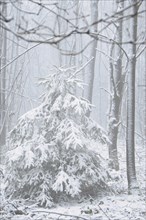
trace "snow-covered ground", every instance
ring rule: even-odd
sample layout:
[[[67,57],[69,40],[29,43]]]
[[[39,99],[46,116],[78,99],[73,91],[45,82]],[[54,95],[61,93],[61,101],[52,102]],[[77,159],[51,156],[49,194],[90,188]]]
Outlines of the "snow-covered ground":
[[[0,219],[3,220],[11,219],[12,220],[52,220],[50,219],[58,220],[56,219],[63,220],[81,219],[96,220],[104,220],[108,219],[117,220],[123,219],[121,220],[145,220],[146,218],[146,205],[143,196],[121,195],[117,196],[110,196],[112,197],[106,196],[106,197],[94,200],[91,205],[91,201],[85,201],[79,204],[80,203],[64,203],[54,208],[50,209],[45,209],[36,207],[28,206],[20,206],[18,211],[22,210],[22,211],[27,214],[23,214],[18,212],[14,215],[11,213],[4,214]],[[65,215],[59,215],[59,213],[63,214]],[[82,217],[78,218],[74,216]]]
[[[73,215],[81,216],[87,219],[93,220],[98,219],[104,220],[105,219],[112,219],[117,220],[121,219],[126,220],[133,219],[138,220],[144,220],[146,217],[145,203],[143,198],[140,196],[131,196],[123,195],[118,197],[114,196],[110,197],[106,197],[101,200],[94,200],[92,205],[90,202],[85,202],[81,204],[75,205],[67,205],[65,204],[56,208],[51,210],[52,212],[54,211],[55,212]],[[68,217],[66,219],[72,219],[74,218]],[[62,219],[65,219],[63,216]]]

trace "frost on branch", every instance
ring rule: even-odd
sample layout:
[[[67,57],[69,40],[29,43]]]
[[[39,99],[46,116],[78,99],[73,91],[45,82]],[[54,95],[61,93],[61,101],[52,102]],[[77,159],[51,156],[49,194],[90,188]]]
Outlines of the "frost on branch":
[[[40,80],[40,84],[44,84],[46,91],[42,97],[43,100],[40,106],[28,112],[20,118],[17,125],[10,133],[8,143],[9,151],[7,155],[7,168],[8,172],[6,177],[7,181],[6,194],[12,198],[20,198],[36,200],[42,206],[46,206],[50,207],[61,199],[74,198],[86,195],[90,195],[94,196],[98,192],[106,188],[106,172],[104,168],[104,162],[101,157],[90,150],[90,141],[99,141],[106,142],[106,136],[102,129],[95,124],[92,120],[86,117],[86,113],[90,110],[91,106],[89,102],[81,97],[77,97],[74,93],[74,86],[78,85],[82,89],[82,84],[80,80],[76,79],[73,69],[58,69],[47,77]]]

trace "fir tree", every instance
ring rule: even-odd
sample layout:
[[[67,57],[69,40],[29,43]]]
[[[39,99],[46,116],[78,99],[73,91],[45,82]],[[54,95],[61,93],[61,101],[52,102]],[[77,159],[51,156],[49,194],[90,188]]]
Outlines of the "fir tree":
[[[107,142],[106,135],[101,128],[96,125],[96,123],[86,116],[91,107],[90,103],[81,97],[77,97],[74,92],[75,85],[83,89],[83,85],[81,81],[76,78],[76,73],[73,68],[66,68],[68,69],[59,68],[47,77],[40,79],[40,84],[44,85],[46,90],[42,97],[43,100],[40,106],[28,112],[20,118],[17,125],[10,133],[8,141],[9,150],[7,157],[7,173],[6,177],[7,185],[6,190],[7,196],[11,196],[11,198],[27,198],[35,200],[41,205],[50,207],[61,199],[73,198],[80,197],[84,195],[94,195],[106,187],[106,171],[104,167],[104,161],[101,157],[90,150],[91,140],[98,141]]]

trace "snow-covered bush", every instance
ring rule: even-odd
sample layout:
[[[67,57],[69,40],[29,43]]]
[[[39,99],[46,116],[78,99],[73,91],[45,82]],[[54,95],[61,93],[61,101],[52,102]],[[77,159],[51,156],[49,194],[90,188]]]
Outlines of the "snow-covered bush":
[[[82,88],[83,86],[82,82],[76,78],[76,73],[72,68],[65,69],[57,69],[46,78],[40,80],[40,84],[44,84],[46,91],[43,95],[43,100],[40,106],[28,112],[20,118],[17,125],[10,133],[8,143],[9,151],[7,155],[7,172],[6,179],[7,185],[6,192],[7,196],[32,199],[38,201],[40,205],[52,206],[54,202],[58,202],[59,200],[74,197],[79,197],[83,195],[94,195],[101,190],[106,187],[106,171],[104,167],[104,161],[101,157],[90,150],[90,141],[94,139],[98,143],[99,141],[106,142],[107,140],[106,136],[102,129],[95,124],[92,120],[86,117],[86,113],[90,110],[91,106],[89,102],[81,97],[77,97],[73,89],[77,86]]]

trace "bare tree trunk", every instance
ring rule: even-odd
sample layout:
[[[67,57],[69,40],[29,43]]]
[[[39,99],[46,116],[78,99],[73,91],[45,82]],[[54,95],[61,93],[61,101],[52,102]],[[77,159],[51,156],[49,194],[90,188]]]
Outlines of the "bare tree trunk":
[[[64,1],[57,0],[59,1],[57,1],[58,3],[58,14],[62,16],[60,18],[59,16],[57,20],[58,22],[58,30],[59,34],[61,34],[65,32],[67,27],[67,24],[65,20],[61,18],[65,16],[65,11],[68,5],[68,0]],[[60,66],[64,66],[67,65],[68,61],[68,57],[67,56],[63,56],[62,54],[62,50],[67,50],[67,39],[65,40],[64,41],[59,43],[58,45],[59,59],[59,64]]]
[[[3,155],[6,150],[5,148],[6,138],[6,130],[7,132],[6,125],[7,110],[6,105],[6,69],[0,71],[0,163],[2,163],[4,162],[4,158]],[[6,52],[7,48],[6,41],[6,30],[3,29],[1,21],[0,22],[0,68],[6,64]],[[0,6],[0,9],[1,11],[4,15],[6,18],[6,3],[2,3]]]
[[[144,113],[145,117],[144,118],[144,146],[146,146],[146,61],[145,63],[145,67],[144,82],[144,98],[145,96],[144,104],[145,102]],[[146,58],[146,48],[145,50],[145,60]],[[145,2],[145,11],[146,9],[146,0]],[[145,31],[146,29],[146,21],[145,23]],[[145,14],[145,20],[146,18],[146,12]]]
[[[138,5],[134,5],[132,8],[134,16],[132,19],[132,25],[131,36],[133,44],[131,46],[131,57],[129,66],[128,79],[127,98],[127,135],[126,140],[127,160],[127,172],[128,186],[129,194],[132,194],[137,191],[136,189],[138,188],[137,183],[136,175],[135,162],[135,85],[136,65],[136,46],[135,42],[137,41],[137,21],[138,17],[137,15],[138,9]],[[133,3],[137,2],[133,0]]]
[[[5,145],[6,139],[6,99],[5,101],[6,97],[6,69],[3,69],[5,70],[0,71],[0,147],[2,148],[3,145]],[[2,27],[1,20],[0,23],[0,67],[4,66],[6,63],[6,32]],[[5,17],[6,15],[6,3],[2,3],[2,6],[1,4],[0,9],[4,15]]]
[[[91,57],[95,58],[90,62],[89,66],[89,70],[88,75],[89,73],[88,82],[87,96],[86,98],[90,101],[88,102],[92,103],[93,89],[94,84],[95,68],[96,56],[97,40],[95,39],[91,45],[91,50],[90,57]],[[92,1],[91,2],[91,23],[93,23],[97,21],[98,19],[98,0],[94,0]],[[93,25],[93,30],[96,34],[97,30],[97,24]],[[89,111],[88,115],[89,117],[90,113]]]
[[[109,146],[109,167],[113,169],[118,170],[119,168],[118,155],[117,148],[117,144],[119,125],[120,123],[121,105],[123,95],[123,91],[125,78],[125,73],[122,73],[122,60],[123,54],[121,48],[117,45],[112,45],[110,57],[111,55],[113,58],[113,46],[115,49],[115,53],[116,51],[115,57],[117,58],[116,63],[114,68],[112,59],[110,62],[110,74],[111,94],[110,109],[108,123],[108,134],[110,142],[108,148]],[[116,41],[118,42],[122,42],[123,34],[123,21],[124,20],[120,19],[117,24],[117,32]],[[117,8],[123,8],[124,6],[124,2],[120,0],[117,0]],[[124,13],[119,13],[119,16],[122,17]]]

